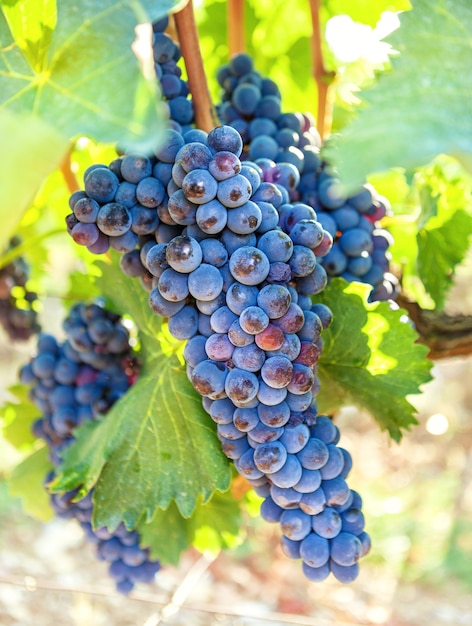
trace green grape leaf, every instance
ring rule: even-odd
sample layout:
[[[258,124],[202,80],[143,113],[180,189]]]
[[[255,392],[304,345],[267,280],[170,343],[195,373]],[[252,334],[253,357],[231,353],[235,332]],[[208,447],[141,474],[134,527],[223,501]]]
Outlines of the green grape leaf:
[[[43,70],[47,54],[56,22],[57,13],[56,0],[18,0],[14,2],[2,2],[2,9],[11,32],[18,46],[33,69],[38,73]]]
[[[439,310],[443,307],[448,289],[452,286],[456,266],[462,262],[468,249],[472,232],[472,180],[453,159],[443,156],[434,161],[432,165],[417,172],[414,180],[419,193],[421,208],[416,235],[417,252],[416,269],[426,291]]]
[[[367,304],[368,286],[357,283],[347,284],[343,279],[335,279],[325,291],[316,297],[314,301],[324,303],[333,311],[334,319],[332,325],[322,334],[325,344],[319,364],[321,388],[318,398],[320,410],[326,412],[334,410],[348,402],[369,410],[382,429],[387,430],[392,438],[397,441],[401,439],[402,431],[417,423],[412,405],[406,400],[406,396],[420,393],[420,386],[431,379],[430,370],[433,364],[425,357],[429,349],[414,342],[418,335],[407,321],[401,320],[405,313],[401,310],[391,310],[387,302]]]
[[[456,210],[448,220],[439,226],[434,227],[433,223],[437,220],[431,219],[426,227],[417,232],[418,254],[418,274],[423,283],[426,290],[434,301],[438,309],[443,308],[447,291],[453,284],[454,269],[464,258],[469,246],[469,241],[472,230],[472,216],[463,210]]]
[[[15,232],[22,217],[44,179],[58,167],[68,148],[68,142],[51,126],[32,115],[24,114],[18,115],[5,111],[0,111],[0,135],[2,139],[0,146],[0,217],[2,225],[0,236],[0,251],[5,250],[10,238]]]
[[[44,486],[44,482],[48,473],[52,469],[52,465],[49,459],[47,447],[43,446],[32,453],[16,466],[9,477],[9,490],[11,495],[20,498],[25,512],[42,521],[48,521],[55,515],[49,503],[49,496],[47,491]]]
[[[230,491],[224,494],[215,493],[207,504],[198,504],[191,518],[183,518],[176,505],[172,503],[165,511],[159,509],[149,523],[141,524],[138,528],[141,535],[141,546],[150,548],[152,558],[156,558],[163,563],[178,564],[181,552],[185,550],[192,544],[202,553],[206,551],[217,553],[222,549],[235,547],[241,540],[242,524],[240,506]]]
[[[29,398],[28,393],[29,388],[21,384],[17,384],[12,386],[8,389],[9,393],[14,399],[5,403],[2,408],[1,420],[2,426],[2,435],[9,443],[19,450],[25,450],[30,449],[37,440],[34,436],[31,429],[33,422],[40,418],[41,416],[39,411]]]
[[[104,294],[117,304],[118,310],[127,312],[137,323],[141,345],[142,366],[138,380],[101,421],[87,424],[75,431],[76,441],[65,452],[60,474],[53,484],[54,491],[62,491],[82,487],[81,496],[94,486],[94,523],[98,526],[116,527],[122,520],[130,529],[143,519],[148,521],[153,518],[158,508],[166,509],[173,499],[184,517],[191,516],[199,501],[207,502],[216,490],[225,491],[230,485],[230,466],[216,437],[214,425],[202,407],[201,399],[188,381],[181,354],[182,342],[171,342],[166,335],[161,322],[150,310],[147,303],[148,295],[142,288],[140,282],[123,275],[116,262],[112,265],[100,263],[104,276],[98,283]]]
[[[84,274],[75,270],[69,276],[69,287],[67,295],[67,299],[71,301],[71,303],[82,301],[86,302],[93,298],[98,298],[102,295],[95,282],[94,277],[89,274]]]
[[[40,7],[36,13],[30,14],[24,32],[20,24],[23,10],[29,7],[28,1],[6,9],[0,15],[0,43],[2,50],[0,61],[0,108],[7,107],[14,112],[30,112],[55,126],[67,138],[86,135],[104,142],[120,141],[121,145],[138,150],[149,151],[155,147],[164,124],[165,108],[160,101],[153,66],[151,43],[151,27],[141,29],[139,62],[131,47],[135,37],[134,27],[138,21],[145,22],[176,3],[167,2],[154,8],[151,2],[141,3],[137,0],[105,0],[98,5],[87,0],[77,0],[73,6],[63,2],[58,3],[56,27],[49,33],[53,22],[52,11],[44,0],[44,11],[49,18],[43,23]],[[36,35],[38,42],[30,41],[25,38]],[[16,46],[14,36],[19,38]]]
[[[329,141],[322,156],[337,166],[342,181],[349,190],[363,183],[367,174],[397,166],[413,169],[426,163],[441,153],[451,154],[472,170],[472,118],[468,107],[463,105],[472,98],[472,84],[469,78],[472,55],[470,36],[472,25],[472,4],[467,0],[413,0],[413,10],[400,14],[401,26],[387,41],[401,54],[392,58],[392,71],[381,75],[375,85],[361,93],[363,104],[357,117],[343,129],[343,134]]]

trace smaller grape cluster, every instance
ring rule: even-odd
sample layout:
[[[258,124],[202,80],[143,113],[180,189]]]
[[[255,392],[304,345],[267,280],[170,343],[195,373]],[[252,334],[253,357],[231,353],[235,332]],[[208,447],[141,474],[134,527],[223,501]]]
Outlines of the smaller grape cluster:
[[[367,184],[356,194],[348,197],[342,192],[339,180],[324,164],[318,172],[309,171],[302,175],[298,187],[298,191],[303,201],[315,207],[320,222],[333,238],[333,245],[331,250],[321,262],[329,277],[340,276],[349,282],[357,281],[372,285],[373,289],[370,295],[370,301],[395,299],[398,295],[398,280],[389,270],[390,258],[389,247],[394,241],[389,232],[379,227],[379,221],[391,212],[390,204],[386,198],[378,194],[372,186]]]
[[[310,581],[322,581],[332,573],[341,583],[349,583],[357,578],[359,571],[358,560],[370,551],[370,537],[364,530],[365,521],[362,511],[362,499],[356,491],[349,489],[346,480],[353,464],[349,452],[337,445],[340,437],[339,430],[327,416],[319,415],[313,420],[309,420],[306,414],[287,426],[279,441],[286,449],[292,460],[291,477],[289,470],[282,476],[280,471],[267,475],[268,483],[256,486],[256,491],[265,498],[261,506],[261,516],[268,522],[279,523],[282,533],[282,550],[289,558],[302,559],[303,572]]]
[[[94,529],[91,524],[93,512],[93,488],[85,498],[75,502],[76,491],[72,491],[61,494],[51,494],[51,505],[58,516],[67,519],[77,519],[89,542],[95,544],[97,558],[109,563],[109,574],[115,582],[117,591],[124,594],[129,594],[137,583],[152,583],[161,566],[158,561],[149,559],[149,549],[139,548],[140,535],[135,531],[128,531],[122,522],[113,532],[109,532],[105,527]],[[55,476],[50,475],[49,481]]]
[[[223,90],[219,114],[222,121],[238,130],[245,144],[242,158],[254,161],[263,168],[265,182],[281,182],[288,190],[291,201],[300,201],[314,208],[319,221],[332,237],[334,245],[330,253],[319,261],[331,277],[340,276],[349,282],[357,281],[372,285],[371,300],[395,299],[398,294],[398,280],[389,271],[390,256],[387,250],[392,241],[388,232],[380,228],[380,220],[391,212],[388,200],[378,194],[372,186],[365,184],[358,193],[348,197],[342,192],[339,180],[319,154],[322,142],[312,116],[299,113],[282,113],[281,95],[273,80],[262,77],[255,69],[251,57],[246,54],[238,54],[218,71],[217,78]]]
[[[42,413],[42,417],[33,424],[33,434],[47,443],[51,461],[55,468],[60,464],[64,450],[73,443],[75,429],[90,420],[97,420],[107,413],[117,400],[124,395],[136,379],[138,372],[137,362],[131,349],[129,332],[119,315],[107,310],[98,303],[87,305],[81,302],[72,308],[63,325],[66,336],[65,342],[59,343],[54,336],[43,333],[38,336],[37,353],[20,371],[20,381],[30,387],[30,398]],[[93,529],[91,523],[93,510],[92,492],[78,502],[74,501],[77,491],[51,495],[51,504],[59,516],[77,519],[90,540],[97,544],[97,554],[99,558],[110,562],[109,570],[120,592],[129,593],[135,582],[151,582],[161,565],[149,558],[149,551],[139,548],[139,534],[134,531],[129,531],[121,525],[112,533],[105,528]],[[46,484],[54,478],[54,472],[46,478]]]
[[[165,31],[170,20],[166,17],[153,23],[153,51],[155,72],[160,84],[163,96],[168,106],[168,114],[172,127],[183,134],[192,128],[194,121],[194,112],[187,82],[181,78],[182,71],[178,64],[181,57],[180,46]]]
[[[26,341],[41,330],[35,306],[38,299],[36,293],[28,289],[27,285],[29,274],[29,267],[24,257],[18,256],[11,262],[0,268],[0,323],[8,336],[13,341]],[[21,242],[20,237],[14,237],[10,240],[7,252],[17,247]]]
[[[74,192],[68,201],[72,212],[66,218],[67,231],[76,243],[86,246],[90,252],[97,254],[106,253],[110,247],[122,253],[136,249],[140,237],[154,234],[161,223],[167,224],[174,223],[169,215],[168,207],[169,195],[167,187],[171,179],[176,152],[184,145],[184,138],[178,130],[168,129],[164,134],[164,142],[153,156],[130,153],[113,160],[109,165],[95,164],[86,169],[84,176],[84,189]]]

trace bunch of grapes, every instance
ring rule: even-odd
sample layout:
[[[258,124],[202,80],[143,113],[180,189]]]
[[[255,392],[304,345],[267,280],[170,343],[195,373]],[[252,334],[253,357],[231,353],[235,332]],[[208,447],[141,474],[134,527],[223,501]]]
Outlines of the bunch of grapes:
[[[96,304],[87,305],[80,303],[73,307],[63,324],[67,339],[60,344],[53,335],[39,334],[36,355],[20,370],[20,381],[30,387],[30,397],[43,415],[32,425],[35,436],[46,441],[53,467],[60,465],[62,452],[74,442],[74,429],[90,420],[97,420],[107,413],[117,400],[124,395],[137,378],[137,362],[130,346],[129,332],[119,316]],[[77,491],[51,495],[51,504],[60,517],[77,519],[89,539],[96,544],[98,558],[108,561],[110,574],[116,582],[117,590],[123,593],[129,593],[136,582],[152,582],[161,564],[149,558],[149,550],[139,548],[139,534],[120,525],[113,533],[104,528],[93,529],[91,523],[93,511],[92,491],[83,499],[76,501]],[[46,478],[46,484],[54,478],[54,471]]]
[[[234,55],[229,63],[220,68],[217,78],[223,90],[219,111],[220,119],[239,131],[245,143],[243,156],[263,166],[265,171],[264,181],[275,182],[281,175],[280,170],[292,166],[294,181],[289,190],[291,201],[301,201],[314,209],[320,222],[333,238],[334,245],[330,253],[320,261],[330,277],[341,276],[349,282],[356,281],[363,282],[372,286],[371,300],[385,300],[395,298],[398,294],[398,281],[389,271],[390,256],[388,250],[391,240],[390,235],[380,227],[380,220],[391,211],[387,199],[379,195],[372,186],[365,184],[357,194],[348,196],[343,193],[337,176],[320,157],[321,139],[311,116],[299,113],[282,113],[281,95],[275,83],[269,79],[261,76],[255,69],[251,57],[246,54]]]
[[[281,523],[284,542],[306,540],[304,545],[312,544],[314,535],[324,542],[329,540],[319,532],[318,516],[328,509],[339,515],[360,505],[344,480],[350,468],[350,456],[336,447],[335,439],[325,442],[310,430],[317,425],[316,395],[319,389],[317,365],[322,348],[321,331],[331,323],[331,311],[322,305],[312,305],[310,296],[324,290],[328,276],[318,260],[329,254],[333,239],[320,223],[313,208],[303,203],[289,203],[289,194],[298,180],[292,164],[283,164],[275,170],[271,164],[239,160],[244,146],[240,134],[230,126],[221,126],[196,141],[173,140],[162,147],[160,156],[150,158],[150,165],[157,170],[164,152],[168,163],[167,212],[162,209],[154,232],[140,238],[138,248],[124,252],[120,265],[127,274],[141,278],[143,286],[149,290],[149,303],[153,312],[168,319],[169,332],[178,339],[187,341],[184,352],[189,380],[203,399],[203,406],[215,422],[223,450],[243,476],[276,508],[288,511],[283,519],[303,519],[303,538],[287,522]],[[313,560],[305,550],[300,552],[308,577],[321,579],[320,566],[346,583],[357,575],[357,559],[368,550],[368,541],[346,528],[343,535],[353,536],[345,551],[350,553],[340,563],[339,548],[328,545],[325,561]],[[123,178],[127,165],[126,155],[114,164],[114,170]],[[269,177],[278,182],[263,181]]]
[[[280,522],[286,555],[302,559],[304,572],[312,580],[323,580],[331,572],[342,582],[351,582],[358,574],[357,560],[370,549],[358,494],[349,489],[345,480],[353,463],[348,452],[338,447],[339,431],[326,416],[317,415],[316,395],[319,391],[318,362],[323,346],[321,333],[332,321],[328,307],[311,303],[311,296],[321,292],[332,274],[332,255],[342,237],[345,256],[363,258],[374,232],[365,228],[360,251],[345,246],[353,223],[342,232],[329,221],[340,206],[324,207],[309,186],[328,182],[328,169],[319,156],[321,141],[310,116],[282,113],[278,86],[255,72],[250,57],[238,54],[217,76],[225,90],[219,116],[230,125],[218,127],[207,134],[174,115],[172,102],[189,94],[176,64],[181,52],[165,31],[167,21],[154,26],[154,48],[156,67],[170,111],[171,124],[164,142],[154,155],[125,154],[106,166],[93,166],[85,172],[84,189],[70,197],[71,215],[66,219],[71,237],[97,254],[111,247],[122,253],[120,266],[127,275],[138,278],[149,293],[150,310],[167,319],[171,335],[187,342],[184,350],[188,378],[203,400],[203,407],[217,425],[217,434],[226,455],[265,500],[260,511],[265,520]],[[381,207],[365,209],[370,190],[366,185],[351,209],[371,225],[383,216]],[[378,249],[387,250],[377,232]]]
[[[40,331],[37,312],[34,308],[38,298],[36,293],[29,290],[27,284],[29,273],[29,267],[23,256],[18,256],[11,262],[0,269],[0,323],[11,340],[16,341],[25,341]],[[21,241],[17,236],[10,240],[7,252],[20,245]]]
[[[182,71],[178,64],[181,57],[180,46],[165,31],[168,26],[169,18],[163,18],[153,24],[153,51],[155,72],[160,84],[163,96],[168,105],[168,113],[173,128],[184,134],[191,129],[194,121],[194,113],[192,100],[188,98],[190,94],[187,82],[181,78]]]

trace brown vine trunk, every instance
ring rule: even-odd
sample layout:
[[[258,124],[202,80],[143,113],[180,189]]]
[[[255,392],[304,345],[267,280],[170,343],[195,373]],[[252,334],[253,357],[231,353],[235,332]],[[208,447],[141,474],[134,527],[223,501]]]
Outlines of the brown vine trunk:
[[[175,13],[174,18],[179,41],[187,72],[189,87],[194,106],[196,126],[204,131],[209,132],[219,124],[215,109],[212,103],[205,73],[193,8],[193,4],[190,0],[181,11]]]

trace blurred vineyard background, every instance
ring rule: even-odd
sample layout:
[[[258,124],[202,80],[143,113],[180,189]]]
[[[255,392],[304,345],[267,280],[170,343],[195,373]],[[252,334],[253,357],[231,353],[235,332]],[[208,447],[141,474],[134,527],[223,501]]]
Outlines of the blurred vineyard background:
[[[369,416],[347,406],[335,418],[342,431],[341,445],[350,450],[355,461],[350,484],[363,495],[368,530],[374,539],[372,553],[362,562],[360,578],[348,587],[331,580],[318,584],[305,580],[298,563],[288,560],[280,551],[278,531],[255,516],[247,515],[242,543],[237,548],[217,556],[187,552],[178,568],[165,567],[152,587],[140,586],[128,599],[117,595],[106,571],[106,565],[96,560],[93,547],[86,543],[77,524],[57,519],[45,525],[22,513],[21,503],[7,492],[6,477],[19,458],[19,453],[0,437],[0,626],[49,626],[56,623],[65,626],[153,626],[157,624],[247,626],[290,624],[316,625],[381,624],[392,626],[468,626],[472,621],[472,357],[438,362],[434,369],[435,380],[424,387],[424,394],[411,399],[418,411],[419,425],[398,445],[389,441]],[[7,387],[15,382],[17,369],[34,349],[34,343],[13,346],[1,336],[1,402],[7,397]],[[456,284],[449,296],[448,312],[472,313],[472,257],[458,269]],[[59,300],[51,298],[45,300],[41,319],[45,330],[59,334],[63,311]],[[51,251],[48,272],[57,281],[69,271],[60,244]]]

